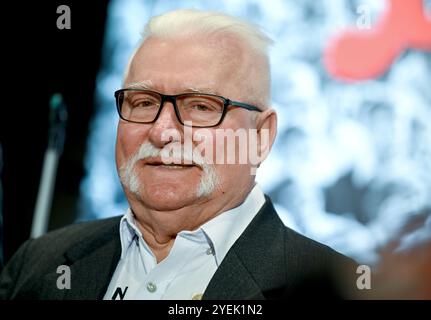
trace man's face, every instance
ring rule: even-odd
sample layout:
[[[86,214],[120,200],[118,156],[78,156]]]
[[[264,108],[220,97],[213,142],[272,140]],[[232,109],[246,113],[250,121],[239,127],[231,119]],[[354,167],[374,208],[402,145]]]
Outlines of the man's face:
[[[121,172],[127,164],[135,176],[133,190],[126,184],[125,189],[128,200],[137,200],[145,206],[157,210],[173,210],[205,202],[218,197],[235,197],[239,190],[247,190],[253,184],[254,178],[250,173],[251,166],[247,163],[241,164],[216,163],[205,166],[201,165],[173,166],[164,165],[158,156],[131,162],[130,158],[135,155],[144,143],[159,149],[165,148],[171,143],[184,144],[185,127],[180,124],[175,114],[173,106],[170,102],[166,102],[156,122],[148,124],[138,124],[120,120],[118,126],[116,152],[117,169]],[[146,40],[134,56],[125,82],[126,86],[132,83],[144,83],[147,88],[165,94],[173,95],[190,91],[190,89],[219,94],[229,99],[252,103],[251,98],[244,95],[248,81],[246,68],[244,64],[246,59],[245,51],[233,39],[225,39],[220,41],[184,38],[180,39],[161,39],[151,38]],[[214,145],[214,163],[216,154],[222,150],[227,151],[222,141],[216,141],[216,129],[248,130],[255,127],[255,119],[250,111],[238,108],[232,108],[218,127],[205,129],[187,128],[193,137],[197,132]],[[180,133],[180,137],[167,142],[163,137],[169,130],[174,130]],[[206,182],[206,192],[201,191]],[[201,143],[194,141],[193,146]],[[235,162],[239,162],[237,153]]]

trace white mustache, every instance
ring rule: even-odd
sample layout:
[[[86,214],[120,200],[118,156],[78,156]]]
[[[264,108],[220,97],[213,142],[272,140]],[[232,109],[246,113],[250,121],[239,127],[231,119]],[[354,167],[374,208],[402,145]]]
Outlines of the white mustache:
[[[137,162],[148,158],[161,157],[162,161],[168,157],[170,162],[172,159],[172,149],[169,150],[157,148],[151,143],[147,142],[142,144],[137,152],[130,157],[120,168],[119,172],[122,183],[127,186],[132,193],[138,194],[140,183],[139,179],[134,169]],[[190,163],[201,167],[204,173],[197,191],[198,196],[208,195],[216,188],[219,182],[218,176],[213,165],[209,164],[205,160],[203,156],[194,150],[184,150],[180,154],[179,158],[182,162],[180,163]]]
[[[209,165],[201,154],[195,150],[181,150],[185,152],[180,152],[180,157],[177,157],[174,150],[161,149],[156,147],[152,144],[147,142],[147,143],[142,144],[138,151],[132,156],[133,160],[133,165],[140,160],[144,160],[148,158],[159,157],[162,159],[162,162],[178,164],[183,163],[187,163],[194,164],[200,167],[205,167]]]

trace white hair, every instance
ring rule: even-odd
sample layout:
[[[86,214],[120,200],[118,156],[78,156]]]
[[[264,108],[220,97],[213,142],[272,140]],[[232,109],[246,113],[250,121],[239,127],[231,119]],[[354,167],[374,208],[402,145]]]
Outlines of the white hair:
[[[142,42],[152,36],[160,38],[167,38],[182,35],[187,35],[191,36],[198,35],[208,36],[215,35],[220,33],[233,35],[242,40],[252,49],[266,57],[268,56],[268,48],[273,42],[259,27],[250,23],[229,15],[217,12],[209,11],[202,11],[191,9],[181,9],[179,10],[171,11],[158,16],[153,17],[146,25],[142,35]]]

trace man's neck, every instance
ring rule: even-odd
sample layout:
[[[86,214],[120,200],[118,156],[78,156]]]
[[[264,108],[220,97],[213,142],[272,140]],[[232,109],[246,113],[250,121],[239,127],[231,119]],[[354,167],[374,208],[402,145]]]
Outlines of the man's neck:
[[[160,211],[148,208],[141,202],[137,200],[131,201],[131,205],[134,215],[136,223],[142,234],[145,241],[151,249],[158,263],[167,257],[175,241],[177,234],[184,230],[192,231],[197,229],[205,223],[222,213],[232,208],[239,206],[245,199],[253,187],[252,185],[249,189],[230,197],[223,195],[194,204],[173,210],[167,211]]]

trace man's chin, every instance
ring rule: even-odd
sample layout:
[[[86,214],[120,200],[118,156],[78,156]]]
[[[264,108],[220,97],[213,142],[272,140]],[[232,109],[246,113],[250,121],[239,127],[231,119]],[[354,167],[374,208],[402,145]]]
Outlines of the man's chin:
[[[143,190],[138,191],[135,195],[138,201],[143,205],[148,208],[159,211],[168,211],[177,210],[196,203],[199,199],[197,189],[198,191],[198,186],[189,186],[186,184],[178,185],[161,185],[144,187]]]

